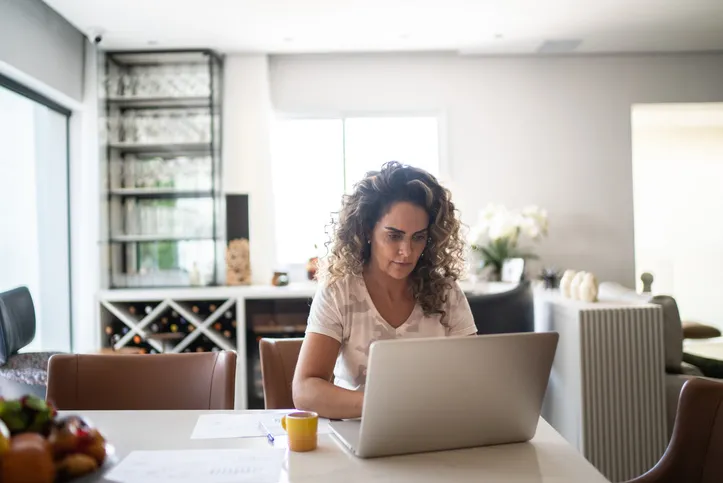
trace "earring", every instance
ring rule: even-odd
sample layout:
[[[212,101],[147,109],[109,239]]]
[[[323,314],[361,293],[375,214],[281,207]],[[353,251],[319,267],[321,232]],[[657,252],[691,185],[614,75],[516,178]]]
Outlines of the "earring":
[[[367,244],[369,244],[370,246],[371,242],[370,240],[369,240],[367,240]]]

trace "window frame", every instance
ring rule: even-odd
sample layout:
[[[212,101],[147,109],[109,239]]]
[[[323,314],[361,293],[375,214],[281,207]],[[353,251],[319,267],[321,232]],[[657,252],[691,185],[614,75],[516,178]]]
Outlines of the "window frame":
[[[4,88],[45,107],[65,117],[65,142],[66,194],[67,204],[66,209],[67,215],[67,234],[68,296],[69,347],[70,352],[74,352],[74,324],[73,313],[74,309],[73,290],[72,230],[71,167],[71,136],[73,111],[35,90],[7,76],[0,72],[0,88]]]

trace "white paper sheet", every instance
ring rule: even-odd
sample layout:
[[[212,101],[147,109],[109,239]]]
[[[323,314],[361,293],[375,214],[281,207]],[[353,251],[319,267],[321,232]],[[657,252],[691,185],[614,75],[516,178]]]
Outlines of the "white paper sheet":
[[[107,480],[123,483],[228,483],[278,483],[280,477],[285,451],[270,449],[256,450],[228,449],[209,449],[207,450],[179,450],[135,451],[131,453],[105,475]]]
[[[208,414],[199,416],[190,439],[211,439],[253,437],[265,436],[260,427],[259,422],[259,416],[247,414]]]
[[[208,414],[199,416],[197,422],[191,435],[191,439],[221,439],[226,438],[265,437],[264,427],[275,437],[286,435],[280,422],[282,414],[266,414]],[[319,418],[318,434],[326,434],[330,432],[327,419]]]

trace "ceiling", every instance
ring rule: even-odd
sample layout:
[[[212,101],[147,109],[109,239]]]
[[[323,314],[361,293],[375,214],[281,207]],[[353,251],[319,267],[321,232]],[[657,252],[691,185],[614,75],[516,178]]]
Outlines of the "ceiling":
[[[175,0],[44,0],[89,37],[102,32],[104,48],[158,48],[209,47],[225,52],[302,53],[416,51],[457,51],[463,54],[607,53],[700,51],[723,50],[723,0]]]

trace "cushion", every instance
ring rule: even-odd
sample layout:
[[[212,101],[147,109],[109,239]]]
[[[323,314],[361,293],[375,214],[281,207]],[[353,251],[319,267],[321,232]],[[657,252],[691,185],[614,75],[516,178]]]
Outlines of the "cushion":
[[[0,376],[13,381],[33,385],[47,385],[48,362],[51,356],[58,352],[38,352],[36,353],[25,353],[12,355],[5,365],[0,366]]]
[[[683,337],[687,339],[705,339],[719,337],[721,336],[721,331],[714,327],[691,321],[682,322]]]

